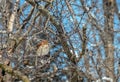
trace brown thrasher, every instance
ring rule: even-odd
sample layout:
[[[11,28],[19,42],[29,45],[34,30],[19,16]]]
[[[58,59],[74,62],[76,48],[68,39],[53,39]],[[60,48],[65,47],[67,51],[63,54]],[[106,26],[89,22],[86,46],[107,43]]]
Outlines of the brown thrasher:
[[[44,56],[48,54],[50,49],[50,48],[49,44],[47,40],[42,40],[37,46],[37,52],[36,52],[38,56]]]

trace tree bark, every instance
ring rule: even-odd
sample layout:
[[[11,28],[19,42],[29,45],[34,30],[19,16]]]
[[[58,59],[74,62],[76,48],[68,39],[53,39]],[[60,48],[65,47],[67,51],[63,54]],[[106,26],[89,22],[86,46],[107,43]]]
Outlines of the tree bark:
[[[104,45],[106,57],[105,63],[106,67],[106,73],[107,77],[109,77],[113,79],[114,79],[114,46],[113,48],[114,38],[113,27],[114,13],[114,5],[115,1],[113,0],[103,0],[103,4],[104,14],[104,30],[105,34],[103,38]],[[115,82],[114,80],[113,82]]]
[[[9,66],[2,64],[0,64],[0,68],[3,68],[1,69],[6,70],[4,71],[13,76],[15,76],[19,78],[24,82],[30,82],[30,80],[26,77],[28,76],[23,75],[21,72],[14,70]],[[9,77],[8,76],[8,78],[9,78]]]

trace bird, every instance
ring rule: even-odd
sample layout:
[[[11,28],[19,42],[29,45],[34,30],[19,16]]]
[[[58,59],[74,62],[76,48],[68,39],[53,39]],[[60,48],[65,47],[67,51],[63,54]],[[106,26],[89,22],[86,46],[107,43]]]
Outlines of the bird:
[[[43,40],[40,42],[39,43],[37,46],[37,51],[36,51],[38,56],[43,56],[48,55],[48,54],[50,50],[50,46],[48,40]]]

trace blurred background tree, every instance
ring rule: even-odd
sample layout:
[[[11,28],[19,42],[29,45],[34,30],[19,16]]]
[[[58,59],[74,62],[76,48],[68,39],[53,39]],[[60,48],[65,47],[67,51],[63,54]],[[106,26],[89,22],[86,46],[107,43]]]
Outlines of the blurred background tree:
[[[18,77],[22,74],[32,82],[90,82],[94,81],[97,82],[99,81],[118,82],[120,81],[119,74],[120,69],[119,68],[120,57],[119,53],[120,49],[119,40],[120,36],[119,35],[120,30],[119,26],[120,22],[120,15],[119,11],[120,1],[118,0],[59,0],[4,0],[0,0],[0,13],[1,17],[0,18],[0,61],[2,65],[0,65],[1,69],[1,78],[4,82],[8,82],[4,78],[2,71],[4,71],[6,75],[9,74],[9,82],[16,82],[21,80],[25,81],[22,77]],[[10,64],[9,67],[11,67],[13,71],[19,71],[17,72],[9,72],[9,68],[7,71],[5,62],[9,60]],[[42,54],[44,50],[46,55],[38,55],[38,49],[40,54]],[[39,46],[48,44],[47,46],[41,47]],[[28,80],[25,82],[29,82]]]

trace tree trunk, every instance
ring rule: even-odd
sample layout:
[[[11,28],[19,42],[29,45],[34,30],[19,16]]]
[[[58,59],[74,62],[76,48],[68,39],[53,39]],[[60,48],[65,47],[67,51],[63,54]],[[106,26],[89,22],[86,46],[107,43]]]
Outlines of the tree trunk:
[[[106,67],[106,73],[107,77],[109,77],[113,79],[114,79],[114,46],[113,48],[114,38],[113,27],[114,13],[114,0],[103,0],[103,4],[104,14],[104,31],[105,33],[104,38],[104,42],[103,40],[104,44],[104,45],[106,57],[105,63]],[[113,82],[115,82],[114,80]]]

